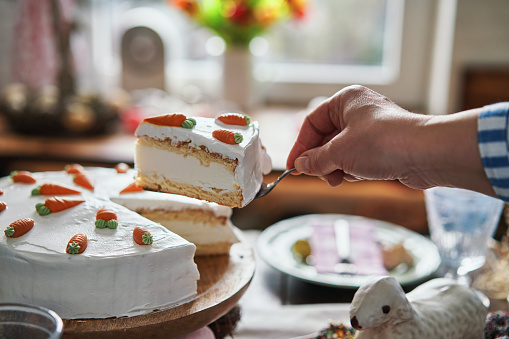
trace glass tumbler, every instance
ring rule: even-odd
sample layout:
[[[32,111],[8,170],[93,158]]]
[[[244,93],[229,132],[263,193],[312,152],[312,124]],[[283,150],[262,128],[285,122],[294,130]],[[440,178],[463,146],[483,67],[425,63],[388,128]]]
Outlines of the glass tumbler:
[[[481,267],[485,262],[489,239],[491,239],[498,225],[504,205],[503,201],[480,193],[462,189],[442,187],[435,187],[425,191],[425,198],[428,222],[431,239],[437,246],[443,263],[448,270],[447,275],[451,277],[465,276],[469,272]]]
[[[8,303],[0,303],[0,337],[5,338],[20,338],[43,339],[57,339],[61,337],[63,329],[63,323],[61,318],[54,311],[41,307],[24,304]]]

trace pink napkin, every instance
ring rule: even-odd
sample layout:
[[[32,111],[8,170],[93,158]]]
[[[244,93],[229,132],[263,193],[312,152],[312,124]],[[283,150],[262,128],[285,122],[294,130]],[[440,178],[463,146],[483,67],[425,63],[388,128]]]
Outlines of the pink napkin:
[[[383,264],[382,255],[380,246],[377,242],[374,225],[371,221],[360,219],[352,219],[348,221],[350,228],[350,261],[355,267],[355,274],[362,275],[385,275],[388,273]],[[340,263],[341,259],[338,254],[336,243],[336,237],[334,229],[334,220],[316,220],[312,223],[313,233],[310,239],[311,253],[313,259],[312,263],[318,273],[339,273],[336,264]]]

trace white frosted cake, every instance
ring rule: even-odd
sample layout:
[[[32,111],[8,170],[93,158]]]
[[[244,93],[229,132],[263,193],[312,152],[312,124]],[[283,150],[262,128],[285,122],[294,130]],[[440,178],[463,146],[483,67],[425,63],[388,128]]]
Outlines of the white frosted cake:
[[[4,229],[0,242],[0,302],[10,302],[36,304],[52,309],[65,319],[121,317],[139,315],[181,304],[193,298],[196,293],[199,274],[194,259],[195,245],[157,223],[149,220],[111,200],[130,181],[134,181],[132,173],[118,173],[113,169],[87,169],[85,174],[93,183],[92,189],[84,187],[81,181],[72,181],[75,175],[64,172],[19,173],[13,176],[0,179],[0,223]],[[76,235],[86,238],[87,242],[72,241]],[[69,201],[71,207],[58,210]],[[138,240],[135,229],[141,232]],[[21,228],[30,224],[26,231]]]
[[[147,190],[177,194],[208,201],[231,207],[243,207],[253,200],[263,181],[263,174],[268,174],[271,170],[271,162],[263,147],[259,138],[259,126],[257,122],[251,122],[248,117],[233,113],[221,115],[217,118],[189,118],[179,113],[173,113],[148,118],[142,121],[135,132],[137,137],[135,157],[135,165],[137,172],[137,184]]]

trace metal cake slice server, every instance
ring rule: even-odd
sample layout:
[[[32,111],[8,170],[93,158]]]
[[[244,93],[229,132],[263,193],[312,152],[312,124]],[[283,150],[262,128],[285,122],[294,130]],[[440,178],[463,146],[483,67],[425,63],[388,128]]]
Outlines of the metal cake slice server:
[[[262,197],[266,195],[273,190],[275,186],[285,177],[289,174],[296,170],[294,167],[283,172],[283,174],[274,181],[274,182],[266,184],[267,183],[262,183],[260,188],[256,195],[255,195],[254,199],[257,199]]]
[[[339,219],[335,221],[334,226],[337,248],[337,252],[341,260],[341,263],[350,263],[350,227],[349,222],[343,219]]]

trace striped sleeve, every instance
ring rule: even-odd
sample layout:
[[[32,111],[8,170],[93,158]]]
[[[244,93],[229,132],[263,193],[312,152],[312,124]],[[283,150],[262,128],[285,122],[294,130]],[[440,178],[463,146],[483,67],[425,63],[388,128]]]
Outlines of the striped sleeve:
[[[478,144],[484,168],[487,175],[498,197],[504,201],[509,202],[509,141],[508,128],[509,102],[504,102],[483,107],[478,119]]]

